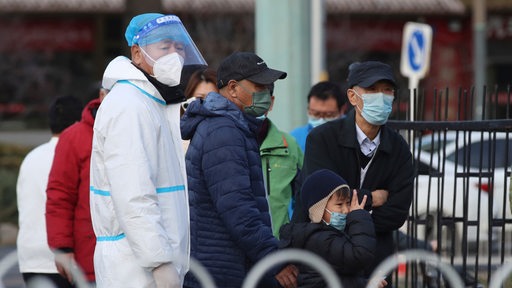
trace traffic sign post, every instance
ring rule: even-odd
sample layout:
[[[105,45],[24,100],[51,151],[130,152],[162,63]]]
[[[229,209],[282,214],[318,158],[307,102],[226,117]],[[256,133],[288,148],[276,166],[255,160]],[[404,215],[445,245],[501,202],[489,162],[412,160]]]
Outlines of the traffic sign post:
[[[431,26],[423,23],[407,22],[404,27],[403,33],[400,70],[403,76],[409,77],[410,101],[410,120],[414,121],[415,102],[414,91],[418,88],[419,82],[428,72],[430,64],[430,58],[432,42],[432,30]]]

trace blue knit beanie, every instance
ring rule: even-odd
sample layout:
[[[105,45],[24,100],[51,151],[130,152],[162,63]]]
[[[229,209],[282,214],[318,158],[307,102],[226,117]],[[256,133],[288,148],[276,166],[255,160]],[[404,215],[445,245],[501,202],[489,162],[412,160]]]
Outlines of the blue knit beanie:
[[[318,223],[322,220],[324,210],[331,195],[340,188],[345,187],[350,189],[346,181],[342,177],[330,170],[326,169],[322,169],[314,172],[306,178],[302,186],[301,195],[302,202],[309,215],[311,222]]]

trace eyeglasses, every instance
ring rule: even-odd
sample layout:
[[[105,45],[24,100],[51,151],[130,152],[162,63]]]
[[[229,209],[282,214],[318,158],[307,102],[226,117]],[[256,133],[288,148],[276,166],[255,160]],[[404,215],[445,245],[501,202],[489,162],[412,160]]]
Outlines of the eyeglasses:
[[[319,111],[308,108],[308,114],[314,117],[319,118],[335,118],[339,117],[340,113],[339,111]]]
[[[181,106],[183,110],[186,110],[192,101],[197,100],[195,99],[199,99],[196,97],[192,97],[186,100],[186,101],[181,103]]]

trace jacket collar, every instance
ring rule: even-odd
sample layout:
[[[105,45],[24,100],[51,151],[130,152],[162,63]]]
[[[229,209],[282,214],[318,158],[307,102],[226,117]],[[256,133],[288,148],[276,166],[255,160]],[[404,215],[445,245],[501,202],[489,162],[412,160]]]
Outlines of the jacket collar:
[[[181,126],[182,136],[185,140],[190,139],[195,132],[196,126],[206,118],[223,116],[232,119],[236,126],[246,133],[254,136],[255,137],[261,121],[257,118],[245,115],[235,104],[216,92],[210,92],[204,100],[198,101],[193,101],[188,107],[181,119]]]
[[[118,56],[109,63],[106,68],[104,72],[102,82],[102,86],[106,89],[111,90],[118,82],[122,81],[126,81],[143,91],[152,98],[158,102],[165,104],[165,101],[159,92],[156,88],[146,77],[143,72],[135,67],[131,60],[124,56]]]
[[[89,102],[83,110],[82,113],[82,122],[92,127],[94,124],[95,117],[94,117],[93,113],[97,112],[92,110],[97,110],[99,107],[101,102],[99,98],[95,98]]]
[[[355,110],[353,109],[345,116],[347,117],[337,120],[333,121],[339,131],[337,139],[339,145],[356,149],[360,149],[357,139],[356,131],[355,116]],[[386,125],[382,125],[380,133],[380,145],[377,149],[388,154],[392,153],[392,146],[391,139],[389,135],[390,130]]]
[[[260,150],[262,151],[262,155],[265,150],[269,150],[281,148],[279,150],[288,148],[288,144],[282,132],[278,130],[276,126],[274,125],[270,119],[268,119],[268,122],[269,126],[267,135],[265,139],[261,145]],[[284,152],[279,154],[288,154],[288,151],[282,151]]]

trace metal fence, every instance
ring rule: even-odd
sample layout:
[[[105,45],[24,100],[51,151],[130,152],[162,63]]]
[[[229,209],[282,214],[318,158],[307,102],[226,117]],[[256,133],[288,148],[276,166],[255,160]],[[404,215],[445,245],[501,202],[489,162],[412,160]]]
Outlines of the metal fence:
[[[468,287],[480,287],[489,285],[492,274],[497,268],[512,260],[512,217],[509,198],[510,180],[512,160],[512,120],[510,116],[511,90],[509,86],[501,90],[496,86],[492,90],[485,88],[482,109],[483,120],[472,120],[475,100],[473,89],[460,89],[454,94],[448,89],[428,92],[423,91],[413,93],[419,103],[414,114],[419,116],[416,121],[407,121],[408,110],[401,107],[408,107],[408,90],[396,98],[394,120],[387,124],[397,130],[409,141],[414,160],[414,168],[416,173],[413,202],[407,222],[401,230],[406,233],[406,244],[399,248],[427,248],[430,243],[438,245],[434,250],[443,260],[455,267]],[[439,287],[442,282],[439,277],[434,277],[433,281],[418,281],[417,276],[425,277],[425,266],[408,264],[405,277],[406,286],[417,287]],[[508,281],[505,286],[512,287],[512,282]]]

